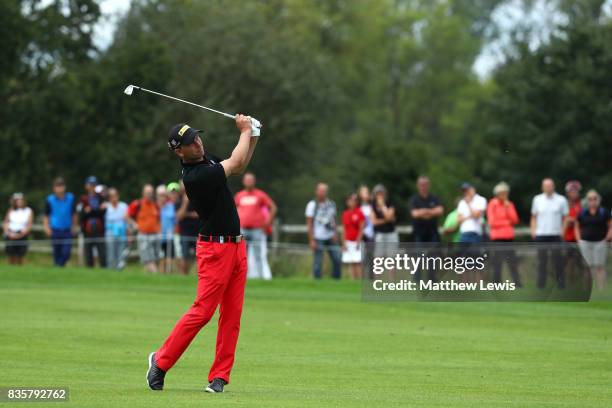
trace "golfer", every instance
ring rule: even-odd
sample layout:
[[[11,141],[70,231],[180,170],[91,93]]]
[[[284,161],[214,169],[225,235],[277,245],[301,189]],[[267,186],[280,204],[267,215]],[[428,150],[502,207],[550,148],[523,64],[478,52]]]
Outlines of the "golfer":
[[[229,383],[239,332],[247,269],[247,263],[245,242],[240,234],[240,223],[233,197],[226,184],[228,176],[243,173],[251,158],[258,139],[253,135],[250,117],[236,114],[236,125],[240,132],[240,138],[230,157],[222,161],[205,151],[202,141],[199,136],[200,131],[183,124],[175,125],[169,133],[168,146],[181,159],[183,180],[188,198],[193,204],[199,217],[200,227],[196,251],[198,278],[197,295],[191,307],[177,323],[161,348],[149,355],[148,384],[152,390],[163,390],[165,373],[174,365],[203,326],[210,321],[218,305],[220,309],[216,347],[216,355],[208,376],[208,385],[204,390],[213,393],[223,392],[224,386]]]

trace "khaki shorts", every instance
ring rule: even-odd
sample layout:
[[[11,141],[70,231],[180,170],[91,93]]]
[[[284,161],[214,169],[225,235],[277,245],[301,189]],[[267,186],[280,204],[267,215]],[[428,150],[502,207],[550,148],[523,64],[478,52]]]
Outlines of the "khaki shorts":
[[[161,259],[161,238],[159,234],[147,234],[139,233],[137,238],[138,248],[139,255],[141,263],[147,263],[156,262]]]
[[[604,266],[606,262],[607,250],[607,243],[605,240],[601,241],[588,241],[580,240],[578,244],[582,255],[586,262],[589,267],[599,267]]]

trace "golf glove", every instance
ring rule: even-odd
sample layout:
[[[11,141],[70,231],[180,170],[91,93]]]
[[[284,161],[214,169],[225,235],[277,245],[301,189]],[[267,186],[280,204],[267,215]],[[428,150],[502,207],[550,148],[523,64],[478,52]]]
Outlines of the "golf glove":
[[[249,120],[250,119],[252,126],[252,136],[254,137],[258,137],[260,136],[261,128],[261,123],[256,119],[252,117],[248,116]]]

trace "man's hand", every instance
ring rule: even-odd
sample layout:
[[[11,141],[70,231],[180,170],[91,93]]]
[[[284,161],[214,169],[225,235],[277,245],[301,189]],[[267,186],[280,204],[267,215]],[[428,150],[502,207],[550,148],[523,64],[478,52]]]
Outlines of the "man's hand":
[[[313,251],[317,249],[317,244],[315,240],[314,239],[310,239],[312,240],[309,240],[309,245],[310,247]]]
[[[237,114],[236,117],[236,125],[239,130],[242,134],[247,132],[251,133],[252,131],[252,127],[251,120],[246,116],[241,114]]]

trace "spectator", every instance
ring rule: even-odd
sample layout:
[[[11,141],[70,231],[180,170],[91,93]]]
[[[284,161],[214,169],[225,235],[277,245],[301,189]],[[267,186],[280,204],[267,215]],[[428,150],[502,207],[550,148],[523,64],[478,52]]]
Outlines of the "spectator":
[[[565,186],[566,197],[568,202],[569,212],[564,225],[564,229],[563,240],[566,242],[576,242],[575,229],[575,223],[576,219],[581,212],[581,199],[580,194],[582,187],[580,181],[568,181]]]
[[[141,199],[135,200],[128,206],[128,213],[130,221],[138,231],[138,235],[137,240],[140,259],[147,271],[154,273],[158,272],[158,268],[157,264],[160,259],[160,232],[161,228],[160,221],[160,211],[158,206],[154,199],[154,190],[152,184],[146,184],[143,188]]]
[[[483,197],[477,194],[475,187],[465,181],[461,186],[463,193],[463,198],[459,203],[457,208],[460,236],[460,242],[465,243],[479,243],[483,241],[484,225],[484,215],[487,208],[487,200]]]
[[[107,262],[107,266],[111,268],[121,270],[125,265],[125,258],[124,254],[127,247],[127,231],[128,207],[126,203],[120,200],[118,189],[110,187],[107,191],[108,201],[105,206],[106,210],[105,215],[105,230]]]
[[[358,193],[360,204],[360,208],[362,212],[365,217],[365,223],[363,237],[363,242],[374,242],[374,227],[372,223],[372,213],[373,209],[371,203],[371,196],[368,186],[362,185],[359,189]]]
[[[52,241],[54,265],[59,266],[64,266],[70,258],[72,243],[72,232],[76,229],[78,222],[76,211],[76,200],[74,196],[71,192],[66,192],[66,186],[63,178],[59,177],[53,181],[53,193],[47,196],[45,202],[45,215],[43,221],[43,226],[46,234],[50,237]]]
[[[553,180],[549,178],[545,178],[542,182],[542,193],[533,198],[531,210],[531,219],[530,226],[532,238],[537,242],[542,243],[556,243],[561,242],[562,227],[569,212],[567,200],[562,196],[555,192],[555,186]],[[554,264],[557,284],[561,290],[565,287],[561,249],[560,247],[543,244],[538,250],[538,277],[537,286],[542,289],[546,286],[547,272],[547,266],[549,255],[549,251]]]
[[[266,253],[266,261],[267,259],[267,241],[272,235],[274,231],[274,219],[269,217],[271,216],[270,208],[266,207],[262,207],[262,212],[265,219],[269,219],[270,218],[271,220],[270,224],[265,228],[264,227],[264,231],[266,238],[266,247],[264,252]]]
[[[12,195],[10,206],[4,219],[3,226],[3,230],[6,241],[5,249],[8,258],[9,264],[18,265],[23,264],[23,260],[28,248],[27,240],[32,227],[33,219],[33,213],[32,208],[28,207],[23,193],[17,192]]]
[[[428,177],[424,176],[420,176],[417,180],[417,192],[410,198],[409,205],[410,213],[412,218],[413,234],[413,240],[416,242],[440,242],[440,238],[438,230],[438,217],[443,215],[443,207],[438,197],[430,193],[430,181]]]
[[[166,187],[171,202],[174,203],[174,211],[175,219],[174,223],[173,240],[173,252],[180,272],[180,259],[182,259],[182,250],[180,238],[179,227],[178,211],[180,207],[179,203],[180,204],[184,189],[180,182],[170,182]]]
[[[308,230],[308,236],[310,247],[314,252],[313,273],[314,279],[320,279],[323,256],[323,252],[326,248],[333,264],[332,271],[332,277],[339,280],[341,276],[341,259],[336,228],[336,206],[334,202],[328,198],[328,188],[327,184],[321,182],[317,184],[315,192],[315,199],[308,202],[305,212]]]
[[[176,194],[181,187],[177,183],[170,183],[168,189],[164,184],[157,187],[156,194],[157,204],[160,210],[161,232],[161,250],[163,258],[160,261],[160,269],[162,273],[171,272],[175,257],[174,242],[174,235],[177,223],[175,206],[176,202]],[[170,188],[177,191],[173,193]]]
[[[373,210],[371,218],[375,233],[376,250],[377,256],[389,255],[397,249],[397,243],[399,243],[399,237],[396,228],[396,217],[395,208],[392,203],[388,200],[388,196],[386,188],[383,185],[379,184],[373,188],[374,199],[372,204]]]
[[[97,184],[94,190],[96,194],[99,194],[102,198],[104,203],[108,201],[108,188],[107,186],[102,184]]]
[[[353,279],[361,279],[362,275],[361,254],[361,243],[363,235],[365,223],[365,217],[359,205],[357,194],[351,193],[346,200],[346,205],[347,209],[343,212],[342,219],[344,229],[343,232],[343,246],[342,261],[350,266],[351,275]]]
[[[563,227],[563,242],[573,243],[577,242],[575,234],[575,225],[576,219],[581,211],[581,201],[580,192],[582,187],[580,182],[574,180],[566,182],[565,187],[566,198],[568,202],[569,212],[565,220]],[[565,245],[564,258],[563,256],[564,275],[572,276],[582,273],[584,262],[578,245]],[[586,285],[590,287],[592,284],[590,280]]]
[[[585,260],[597,282],[597,286],[600,291],[604,290],[606,286],[607,275],[605,270],[607,251],[607,245],[606,241],[612,241],[612,222],[611,215],[609,210],[601,206],[601,196],[594,190],[587,191],[587,207],[582,210],[576,219],[575,230],[575,235],[579,242],[579,246],[582,254]]]
[[[195,259],[196,244],[199,231],[199,224],[198,215],[193,204],[191,203],[186,194],[181,181],[181,196],[178,202],[176,203],[178,224],[180,237],[180,246],[181,248],[179,260],[179,268],[183,274],[188,274],[192,264]]]
[[[515,252],[513,248],[502,243],[513,242],[515,237],[514,226],[519,223],[519,219],[514,205],[509,199],[509,195],[510,189],[508,184],[504,182],[500,182],[493,189],[494,198],[489,203],[487,209],[487,216],[490,232],[490,239],[495,243],[501,243],[493,248],[493,267],[494,271],[493,282],[501,282],[502,268],[503,261],[506,260],[510,269],[511,276],[517,287],[522,287],[518,272],[518,260]]]
[[[276,203],[263,191],[255,187],[256,183],[256,178],[254,173],[248,172],[244,174],[242,182],[245,189],[238,192],[234,198],[241,224],[241,232],[246,239],[248,252],[248,278],[262,278],[267,280],[273,279],[267,258],[267,240],[265,231],[272,223],[277,211]]]
[[[457,197],[454,202],[454,209],[447,215],[443,224],[443,235],[452,242],[456,243],[460,242],[460,233],[459,229],[460,225],[458,221],[458,212],[457,208],[458,204],[461,200],[461,197]]]
[[[77,210],[80,220],[81,228],[84,238],[84,248],[86,267],[94,267],[94,247],[97,252],[99,265],[106,268],[106,250],[104,237],[105,231],[104,225],[105,211],[103,204],[103,199],[101,195],[95,191],[98,184],[98,179],[94,176],[88,176],[85,181],[85,194],[81,196],[80,200],[77,206]]]

